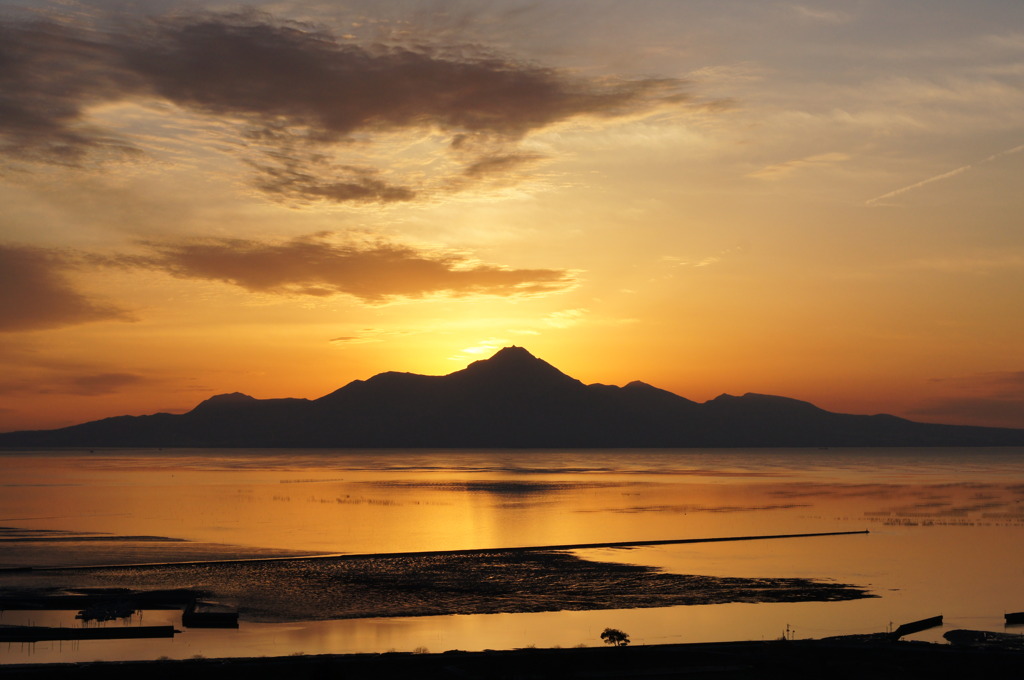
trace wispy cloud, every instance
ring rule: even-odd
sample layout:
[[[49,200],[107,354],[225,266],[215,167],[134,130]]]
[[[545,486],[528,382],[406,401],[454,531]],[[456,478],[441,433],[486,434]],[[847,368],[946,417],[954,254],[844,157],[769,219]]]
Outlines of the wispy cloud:
[[[677,267],[691,267],[698,268],[710,266],[720,262],[721,258],[717,256],[709,256],[698,260],[694,260],[673,256],[664,256],[661,260]]]
[[[665,255],[661,257],[661,261],[673,267],[682,268],[702,268],[720,264],[728,258],[732,257],[743,251],[743,247],[738,245],[720,251],[712,255],[705,255],[701,257],[692,257],[672,255]]]
[[[567,328],[577,325],[582,322],[589,310],[580,308],[556,311],[545,317],[545,324],[555,328]]]
[[[353,331],[348,335],[340,336],[329,339],[330,343],[340,346],[356,344],[363,344],[383,342],[394,338],[422,332],[405,329],[392,329],[376,327],[365,327],[357,330]]]
[[[764,180],[779,180],[799,170],[830,168],[850,159],[849,155],[839,152],[829,152],[805,157],[767,166],[747,175],[751,177]]]
[[[880,204],[888,199],[892,198],[939,181],[951,178],[964,173],[978,166],[1024,150],[1024,145],[1019,145],[987,157],[974,163],[965,165],[943,173],[881,195],[868,200],[865,204],[869,206]]]

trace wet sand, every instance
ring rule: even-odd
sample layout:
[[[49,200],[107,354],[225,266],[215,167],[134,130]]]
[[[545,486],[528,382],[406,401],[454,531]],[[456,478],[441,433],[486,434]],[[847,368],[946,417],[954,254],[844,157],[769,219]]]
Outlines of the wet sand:
[[[868,591],[853,585],[797,578],[733,578],[665,573],[656,568],[585,560],[563,551],[511,551],[463,552],[147,566],[7,572],[0,594],[0,607],[4,606],[4,596],[19,596],[23,605],[35,597],[42,607],[47,596],[82,588],[185,591],[236,606],[243,620],[264,622],[467,614],[481,614],[641,608],[730,603],[834,601],[873,597]]]

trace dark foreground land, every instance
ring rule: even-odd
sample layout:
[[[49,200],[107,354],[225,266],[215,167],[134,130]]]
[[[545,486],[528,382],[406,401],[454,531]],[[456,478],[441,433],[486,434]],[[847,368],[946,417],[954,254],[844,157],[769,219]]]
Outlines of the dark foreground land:
[[[713,678],[721,680],[744,678],[801,680],[809,678],[835,680],[870,678],[874,680],[917,678],[1013,678],[1024,674],[1024,652],[993,648],[983,649],[914,642],[882,641],[779,640],[767,642],[743,642],[603,648],[541,649],[430,654],[403,653],[302,656],[247,659],[199,659],[179,661],[107,662],[0,666],[0,675],[4,680],[57,678],[61,680],[159,680],[244,678],[248,680],[291,678],[339,678],[352,679],[411,678],[419,680],[458,678],[512,679],[631,678]]]

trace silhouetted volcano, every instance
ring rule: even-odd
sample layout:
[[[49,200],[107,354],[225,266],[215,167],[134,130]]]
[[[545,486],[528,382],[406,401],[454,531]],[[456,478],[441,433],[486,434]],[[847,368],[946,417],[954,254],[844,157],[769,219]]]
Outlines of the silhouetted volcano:
[[[721,396],[701,404],[635,380],[623,387],[598,384],[585,385],[520,347],[512,346],[444,377],[388,372],[354,382],[318,399],[258,399],[239,393],[219,395],[205,401],[187,413],[178,415],[122,416],[54,430],[0,434],[0,446],[265,447],[431,447],[515,448],[903,446],[1024,446],[1024,430],[916,423],[889,415],[861,416],[828,412],[806,402],[768,395]]]
[[[499,384],[510,387],[517,386],[530,390],[541,390],[554,389],[571,385],[579,387],[584,384],[568,376],[546,362],[535,357],[523,347],[512,346],[501,349],[489,359],[476,361],[463,370],[450,374],[449,378],[465,381],[478,381],[482,383]]]

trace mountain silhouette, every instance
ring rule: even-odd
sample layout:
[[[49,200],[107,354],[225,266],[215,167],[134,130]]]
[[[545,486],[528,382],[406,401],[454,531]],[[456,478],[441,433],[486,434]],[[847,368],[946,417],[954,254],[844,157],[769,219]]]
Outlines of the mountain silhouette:
[[[942,446],[1024,446],[1024,430],[920,423],[888,415],[853,415],[828,412],[809,403],[783,397],[755,394],[721,396],[701,404],[636,380],[622,387],[599,384],[586,385],[515,345],[443,377],[386,371],[366,380],[356,380],[318,399],[258,399],[239,393],[216,395],[186,413],[114,417],[59,429],[0,433],[0,447],[326,447],[349,448],[544,448]]]

